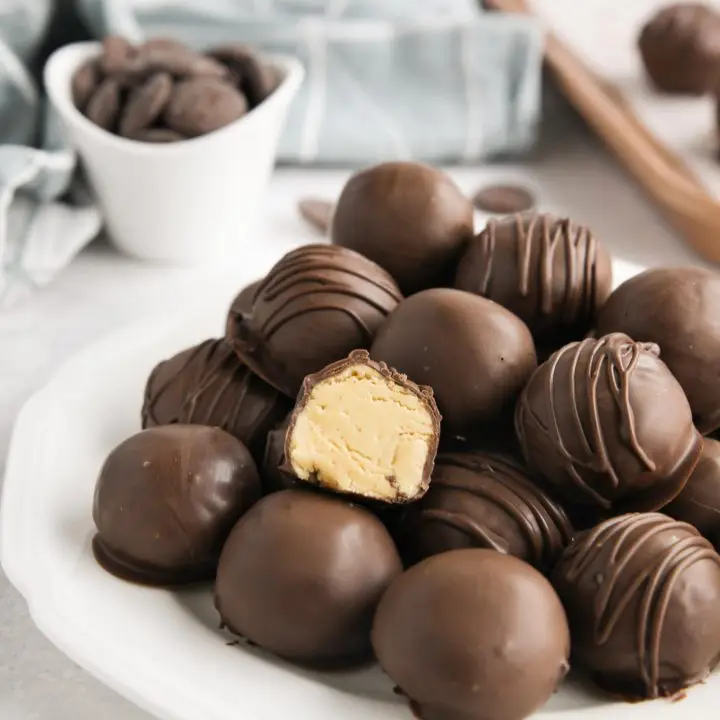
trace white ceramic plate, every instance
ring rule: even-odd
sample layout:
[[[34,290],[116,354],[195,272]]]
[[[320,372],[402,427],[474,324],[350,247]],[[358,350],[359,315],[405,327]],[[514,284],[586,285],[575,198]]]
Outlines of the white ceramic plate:
[[[36,624],[58,646],[77,662],[138,705],[168,720],[268,720],[276,718],[299,720],[408,720],[412,717],[405,703],[392,692],[392,683],[375,668],[356,673],[324,674],[302,671],[256,650],[228,645],[232,638],[219,630],[209,589],[175,593],[138,587],[115,579],[96,566],[89,547],[92,535],[91,504],[96,477],[104,457],[118,442],[138,430],[142,392],[148,372],[157,361],[190,344],[222,331],[226,298],[224,294],[190,314],[181,312],[147,321],[120,332],[81,353],[64,366],[46,388],[29,401],[17,421],[8,464],[2,506],[2,561],[5,571],[27,601]],[[715,716],[720,700],[720,677],[694,689],[683,702],[658,701],[633,705],[610,701],[577,682],[567,682],[536,718],[546,720],[702,720]],[[617,263],[618,281],[639,269],[624,263]]]

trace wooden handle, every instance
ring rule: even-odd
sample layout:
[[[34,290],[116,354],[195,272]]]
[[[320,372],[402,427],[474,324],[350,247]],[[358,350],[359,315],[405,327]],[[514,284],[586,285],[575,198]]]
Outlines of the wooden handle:
[[[710,197],[704,187],[679,156],[665,146],[639,121],[618,89],[598,76],[553,33],[549,32],[546,37],[545,52],[546,61],[567,98],[630,171],[653,200],[700,254],[715,262],[720,262],[720,204]],[[504,12],[529,13],[525,0],[486,0],[486,4]]]

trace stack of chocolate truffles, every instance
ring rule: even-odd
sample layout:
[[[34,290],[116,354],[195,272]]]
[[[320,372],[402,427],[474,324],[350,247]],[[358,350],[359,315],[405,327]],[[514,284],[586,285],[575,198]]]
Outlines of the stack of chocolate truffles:
[[[712,436],[720,427],[720,275],[694,267],[650,269],[613,289],[611,258],[600,240],[584,225],[548,214],[526,213],[492,219],[476,235],[471,203],[446,175],[425,165],[391,161],[352,175],[334,209],[330,244],[303,245],[283,256],[264,277],[241,290],[228,310],[225,337],[207,339],[157,364],[147,381],[141,412],[143,429],[112,451],[98,477],[94,505],[95,555],[106,570],[128,580],[167,587],[192,582],[213,583],[217,613],[224,628],[268,654],[313,669],[351,668],[375,660],[422,720],[522,720],[545,704],[572,668],[615,698],[638,700],[676,696],[709,676],[720,660],[720,445]]]

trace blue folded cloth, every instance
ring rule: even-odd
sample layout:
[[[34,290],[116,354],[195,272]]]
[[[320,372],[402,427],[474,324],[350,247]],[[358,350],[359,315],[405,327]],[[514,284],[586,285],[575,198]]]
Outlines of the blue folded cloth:
[[[88,25],[97,37],[116,32],[136,41],[155,35],[174,36],[199,49],[228,41],[249,43],[267,51],[292,54],[302,59],[308,76],[290,112],[280,151],[280,160],[289,163],[360,165],[388,159],[420,159],[432,162],[470,162],[495,155],[524,151],[533,141],[539,112],[542,39],[538,27],[528,18],[485,13],[473,0],[132,0],[76,0]],[[51,115],[40,130],[44,102],[26,67],[44,32],[54,0],[3,0],[0,9],[0,308],[50,280],[98,231],[101,220],[95,207],[58,202],[70,185],[75,159],[70,149],[59,144]]]
[[[536,24],[526,17],[486,13],[472,0],[201,0],[168,1],[80,0],[91,27],[97,34],[120,33],[137,40],[154,35],[169,35],[201,48],[229,41],[245,42],[273,52],[289,53],[300,58],[307,70],[306,82],[293,106],[280,149],[280,160],[298,163],[360,164],[389,159],[421,159],[433,162],[474,161],[488,156],[524,150],[532,143],[538,117],[541,63],[541,36]]]

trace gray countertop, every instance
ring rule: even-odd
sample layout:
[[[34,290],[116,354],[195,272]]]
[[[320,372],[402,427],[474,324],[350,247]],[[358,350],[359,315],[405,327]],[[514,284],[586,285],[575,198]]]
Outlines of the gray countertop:
[[[54,368],[77,350],[110,331],[154,311],[171,309],[174,296],[198,285],[199,274],[190,270],[164,269],[140,264],[116,254],[102,241],[87,249],[54,284],[17,308],[0,315],[0,471],[6,456],[12,423],[22,403],[51,376]],[[571,123],[545,140],[538,154],[523,164],[463,168],[453,173],[465,190],[471,190],[482,182],[506,180],[524,181],[536,188],[544,209],[565,212],[592,227],[614,253],[638,264],[656,265],[697,262],[614,162],[578,123]],[[24,602],[0,571],[0,718],[23,720],[149,720],[149,716],[109,690],[56,650],[34,627]],[[283,250],[283,238],[313,237],[297,218],[293,204],[300,194],[334,195],[346,175],[340,172],[287,170],[277,173],[267,212],[267,242],[278,243],[278,256]],[[597,203],[598,192],[602,192],[603,205]]]

